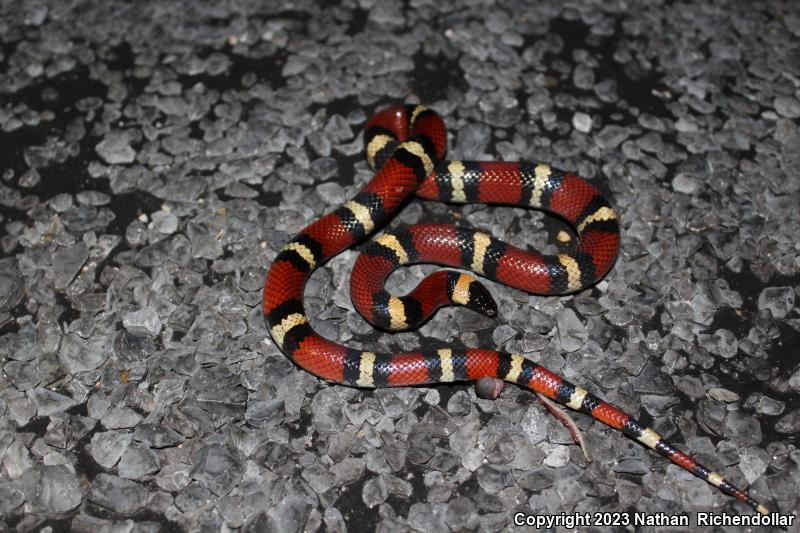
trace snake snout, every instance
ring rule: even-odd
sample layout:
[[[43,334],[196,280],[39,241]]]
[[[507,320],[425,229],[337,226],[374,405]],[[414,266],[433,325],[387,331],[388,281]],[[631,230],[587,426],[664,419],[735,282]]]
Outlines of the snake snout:
[[[497,305],[494,299],[487,288],[483,284],[476,280],[471,283],[469,287],[469,300],[466,306],[486,316],[492,317],[496,316],[498,312]]]

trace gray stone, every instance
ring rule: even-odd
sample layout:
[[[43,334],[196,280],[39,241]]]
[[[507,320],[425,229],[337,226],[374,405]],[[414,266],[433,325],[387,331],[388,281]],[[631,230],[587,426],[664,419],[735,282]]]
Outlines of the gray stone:
[[[507,341],[516,335],[516,330],[512,327],[506,324],[502,324],[495,329],[492,336],[492,339],[495,345],[502,346]]]
[[[128,432],[116,431],[96,432],[92,437],[90,451],[93,459],[100,465],[108,469],[112,468],[118,461],[127,448],[132,439],[132,434]]]
[[[148,479],[161,468],[160,461],[158,455],[152,450],[144,444],[139,442],[131,442],[122,455],[117,466],[117,470],[120,477],[140,481]]]
[[[135,334],[155,336],[160,333],[162,325],[161,321],[155,309],[149,305],[139,310],[132,312],[126,314],[123,319],[123,325],[128,332]]]
[[[795,300],[795,293],[793,287],[766,287],[760,294],[758,300],[758,308],[769,310],[774,318],[784,318],[794,306]]]
[[[690,176],[683,174],[677,174],[673,179],[671,183],[674,191],[689,195],[695,195],[702,191],[703,186],[700,181]]]
[[[25,502],[25,495],[23,491],[10,485],[9,483],[0,484],[0,514],[5,515],[9,514],[20,507]]]
[[[333,182],[326,182],[328,183],[323,183],[317,186],[317,192],[329,205],[342,205],[345,201],[345,195],[344,188],[339,183]]]
[[[156,484],[163,490],[171,492],[177,492],[188,486],[192,480],[191,475],[191,466],[186,464],[179,463],[164,465],[155,477]]]
[[[147,490],[139,483],[104,473],[100,473],[93,479],[88,497],[89,501],[122,515],[132,515],[143,509],[147,504]]]
[[[652,365],[646,365],[639,376],[637,376],[633,382],[633,389],[640,394],[649,394],[665,396],[673,393],[673,386],[671,378],[658,368]]]
[[[149,533],[151,531],[158,531],[159,524],[153,522],[143,521],[139,521],[135,522],[131,519],[121,520],[116,521],[112,520],[107,520],[88,515],[81,512],[73,518],[70,524],[70,531],[77,533],[85,533],[106,532],[113,533],[131,531],[144,531]]]
[[[626,458],[614,465],[614,472],[637,475],[643,475],[649,472],[649,468],[645,465],[643,461],[639,459],[630,458]]]
[[[557,320],[559,336],[561,343],[562,349],[567,352],[574,352],[580,349],[588,339],[588,334],[585,326],[573,311],[568,308],[560,310],[557,314]]]
[[[8,442],[12,437],[9,436],[4,442],[5,452],[2,458],[2,466],[4,474],[10,479],[17,479],[31,469],[35,465],[31,459],[31,455],[24,441],[20,438],[14,438],[12,442]]]
[[[143,423],[136,426],[133,436],[134,439],[147,445],[148,447],[158,449],[171,447],[179,444],[184,441],[184,437],[171,428],[160,424]]]
[[[302,476],[309,484],[314,491],[320,494],[322,494],[326,492],[336,484],[336,477],[332,474],[327,469],[320,465],[312,465],[302,471]]]
[[[274,511],[273,516],[280,532],[293,533],[299,533],[303,531],[312,508],[311,504],[304,499],[297,496],[289,496],[282,499]]]
[[[65,335],[61,343],[59,354],[59,360],[62,366],[69,372],[73,373],[93,370],[101,366],[108,357],[108,351],[103,350],[101,346],[99,346],[92,342],[85,341],[75,334],[70,333]]]
[[[758,400],[757,407],[757,412],[772,416],[776,416],[781,414],[785,411],[786,403],[764,396],[763,396]]]
[[[619,146],[624,140],[628,138],[630,134],[629,130],[623,127],[615,125],[607,125],[594,136],[598,145],[603,149],[610,150]]]
[[[417,531],[447,531],[448,527],[441,518],[435,513],[432,505],[428,503],[417,502],[412,505],[408,513],[408,524]]]
[[[213,493],[221,496],[227,494],[241,479],[244,467],[240,458],[233,450],[218,444],[213,444],[201,448],[193,457],[193,467],[191,477],[199,482]]]
[[[796,391],[800,391],[800,366],[790,377],[788,381],[789,386]]]
[[[746,445],[756,445],[761,443],[762,437],[761,427],[757,419],[739,411],[731,411],[726,415],[724,425],[724,435],[729,439],[735,442]]]
[[[7,258],[0,258],[0,312],[4,312],[9,311],[18,305],[22,299],[24,292],[24,287],[17,259],[15,258],[5,257]]]
[[[28,509],[34,514],[58,515],[68,512],[80,505],[83,495],[83,491],[78,478],[72,470],[64,465],[39,465],[28,470],[20,480],[20,488],[24,491]]]
[[[800,118],[800,101],[794,97],[781,95],[776,97],[774,100],[774,106],[777,113],[784,117],[796,119],[796,118]]]
[[[131,409],[127,407],[113,407],[100,420],[104,427],[110,430],[114,429],[129,428],[135,427],[141,420],[141,416]]]
[[[472,410],[473,402],[465,391],[458,391],[447,401],[447,412],[455,414],[467,414]]]
[[[79,242],[61,249],[53,254],[53,274],[55,289],[61,289],[66,288],[79,271],[89,256],[89,249],[81,240]]]
[[[510,471],[505,467],[489,465],[482,465],[476,472],[478,484],[483,490],[490,494],[495,494],[501,491],[502,489],[513,485],[514,479]]]
[[[800,429],[800,409],[795,409],[782,417],[775,423],[775,430],[780,433],[787,434],[796,434]]]
[[[248,402],[245,414],[245,418],[250,425],[261,428],[268,427],[272,427],[282,422],[286,414],[284,401],[279,399],[261,400]]]
[[[18,182],[20,187],[27,188],[32,188],[37,186],[41,181],[41,177],[39,173],[35,168],[29,169],[21,175]]]
[[[332,533],[346,533],[347,530],[346,523],[342,514],[336,507],[328,507],[324,513],[324,523],[326,527],[326,530]]]
[[[96,145],[95,149],[102,159],[111,164],[125,164],[134,162],[136,155],[135,150],[131,147],[129,138],[125,131],[111,131],[102,141]]]
[[[708,390],[708,395],[714,399],[726,403],[731,403],[739,401],[740,398],[739,395],[734,392],[724,388],[717,387],[713,387]]]
[[[545,465],[554,468],[561,468],[565,466],[569,463],[570,457],[569,447],[562,445],[554,445],[547,454],[543,461]]]
[[[574,128],[578,131],[582,133],[588,133],[592,130],[593,121],[590,115],[582,112],[574,112],[572,119],[572,124]]]
[[[749,484],[753,484],[766,471],[770,461],[770,457],[768,453],[760,448],[752,447],[747,447],[741,450],[739,468]]]
[[[78,403],[71,398],[42,387],[37,387],[28,391],[27,393],[30,399],[38,406],[37,411],[37,416],[50,416],[57,413],[62,412]]]
[[[160,233],[167,235],[174,233],[177,230],[179,222],[178,218],[172,212],[160,210],[151,214],[151,223],[153,228]]]
[[[389,496],[388,490],[382,477],[378,476],[367,481],[362,488],[362,499],[364,503],[368,508],[372,508],[384,502]]]

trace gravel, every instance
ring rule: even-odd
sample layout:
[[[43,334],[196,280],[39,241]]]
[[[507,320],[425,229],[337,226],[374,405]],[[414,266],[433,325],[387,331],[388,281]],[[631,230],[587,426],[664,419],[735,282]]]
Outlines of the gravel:
[[[798,3],[755,3],[733,0],[646,3],[540,2],[521,8],[513,2],[353,2],[335,6],[303,0],[295,3],[144,1],[133,4],[44,1],[0,4],[0,385],[0,530],[151,531],[510,530],[515,511],[573,514],[580,511],[744,512],[744,507],[647,450],[583,415],[574,415],[594,462],[588,464],[563,427],[526,392],[509,385],[496,401],[481,399],[466,385],[370,391],[331,386],[294,367],[271,342],[260,309],[265,269],[292,234],[351,197],[371,176],[362,153],[362,127],[374,110],[393,102],[424,103],[443,114],[454,158],[546,161],[584,176],[608,194],[622,222],[622,254],[606,279],[578,295],[541,298],[485,281],[499,307],[496,321],[464,309],[444,309],[418,332],[391,335],[376,331],[354,312],[346,289],[356,252],[343,253],[313,275],[304,299],[313,327],[349,346],[391,350],[452,346],[499,347],[520,353],[632,412],[782,513],[800,509],[796,436],[800,430],[800,309],[800,173]],[[575,244],[561,223],[536,211],[410,201],[392,222],[453,222],[470,225],[521,246],[556,254]],[[415,266],[391,277],[389,289],[404,293],[435,267]]]

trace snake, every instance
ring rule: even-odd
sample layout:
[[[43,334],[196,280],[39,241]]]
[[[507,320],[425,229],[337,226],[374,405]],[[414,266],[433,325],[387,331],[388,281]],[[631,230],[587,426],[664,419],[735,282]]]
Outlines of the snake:
[[[460,268],[531,293],[553,295],[578,292],[600,281],[614,265],[620,246],[620,228],[617,214],[602,193],[586,179],[544,163],[445,161],[447,133],[443,119],[434,111],[422,105],[396,104],[376,112],[364,125],[364,142],[367,162],[376,173],[351,200],[302,229],[277,253],[266,275],[263,291],[263,313],[274,343],[295,365],[327,382],[362,388],[374,388],[501,380],[542,395],[619,431],[764,515],[770,512],[745,491],[669,443],[655,431],[621,409],[519,354],[481,348],[454,347],[390,353],[352,348],[327,339],[313,329],[303,304],[305,284],[314,270],[383,227],[411,196],[432,200],[461,203],[475,202],[530,207],[559,216],[573,227],[580,244],[570,253],[545,255],[516,248],[481,231],[440,224],[405,225],[384,232],[369,242],[355,263],[351,281],[352,302],[358,311],[378,328],[394,331],[417,327],[442,305],[462,305],[492,317],[498,311],[489,291],[471,275],[450,269],[432,273],[405,297],[392,296],[383,287],[388,275],[400,265],[427,262]]]

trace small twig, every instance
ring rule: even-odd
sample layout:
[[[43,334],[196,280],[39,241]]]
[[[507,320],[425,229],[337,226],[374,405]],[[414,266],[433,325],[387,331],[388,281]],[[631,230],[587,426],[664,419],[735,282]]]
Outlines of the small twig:
[[[536,395],[540,403],[568,429],[575,443],[579,445],[587,461],[592,462],[584,439],[580,430],[568,413],[560,409],[557,404],[542,394],[537,392]],[[505,386],[505,382],[499,379],[490,377],[485,377],[475,381],[475,389],[477,396],[485,399],[494,400],[498,398]]]
[[[540,403],[568,429],[575,443],[579,445],[587,461],[592,462],[584,439],[580,430],[574,421],[568,413],[560,409],[557,404],[542,394],[537,392],[536,395]]]

